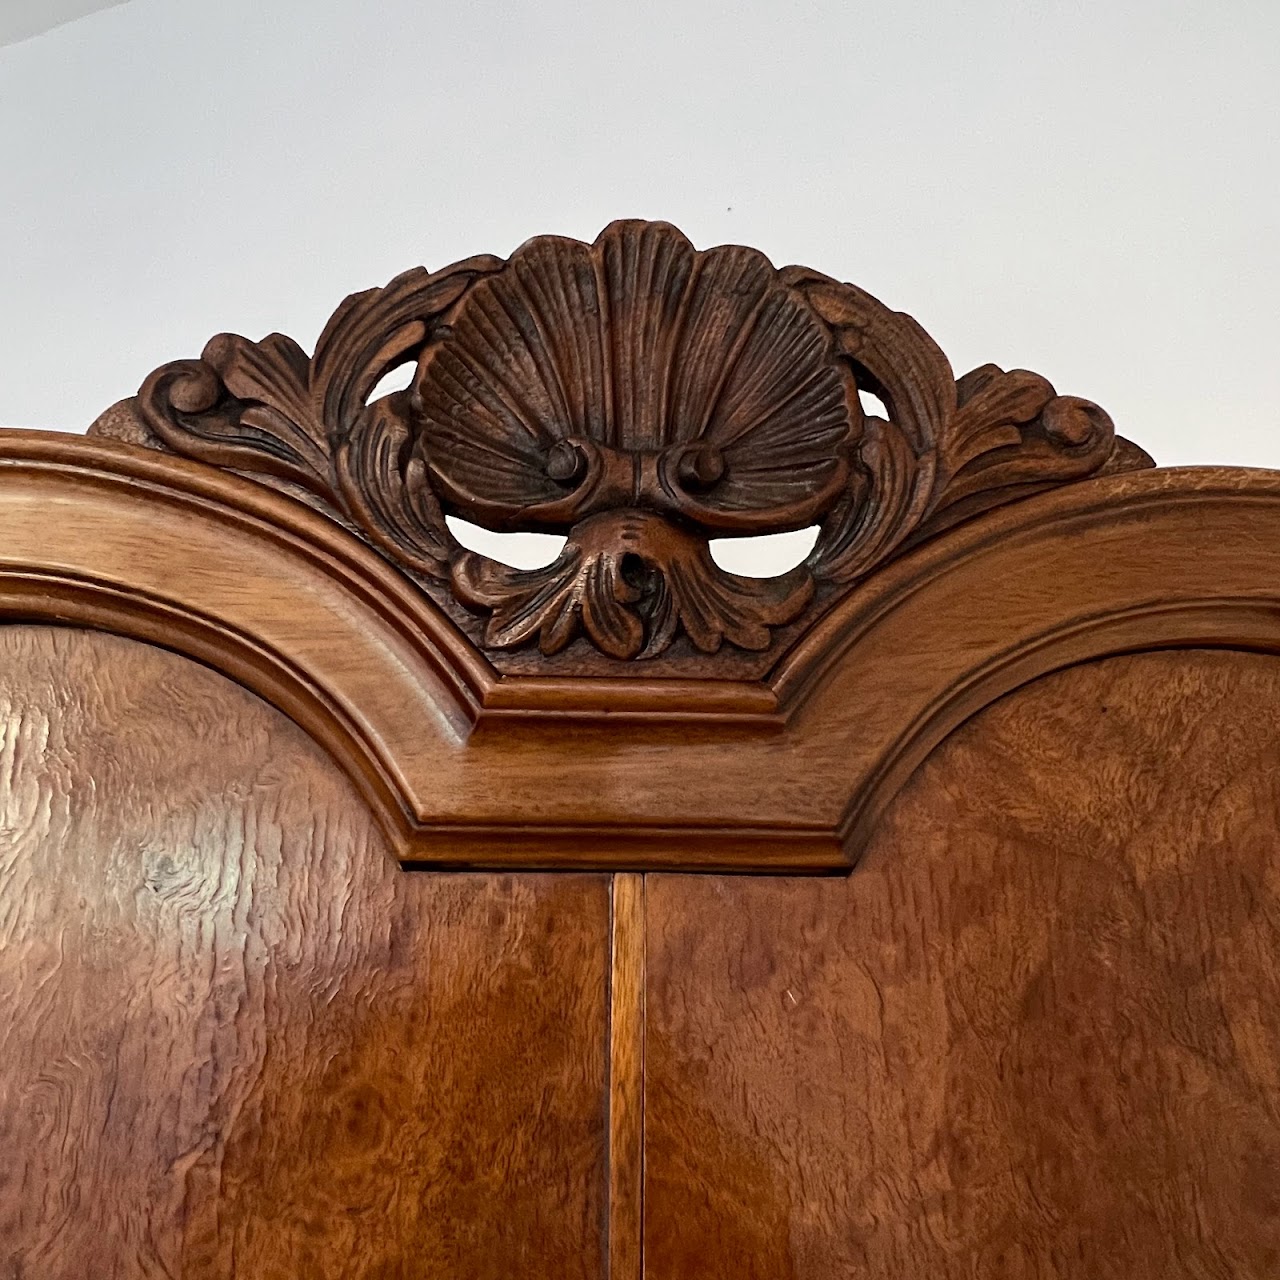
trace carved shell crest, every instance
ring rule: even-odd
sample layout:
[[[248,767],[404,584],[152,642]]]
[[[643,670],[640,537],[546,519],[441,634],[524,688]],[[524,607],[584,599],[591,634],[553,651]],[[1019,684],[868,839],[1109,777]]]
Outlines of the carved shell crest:
[[[472,288],[420,359],[412,396],[418,445],[442,494],[491,524],[561,527],[585,516],[634,505],[723,531],[803,524],[827,508],[844,484],[861,417],[851,371],[836,355],[831,334],[758,251],[732,246],[697,253],[683,236],[660,224],[626,223],[613,225],[593,246],[558,238],[537,239],[518,250],[504,269]]]
[[[534,642],[551,654],[583,637],[617,660],[662,653],[682,634],[696,650],[769,648],[775,629],[871,571],[897,548],[969,515],[1052,483],[1151,462],[1116,436],[1107,415],[1089,402],[1061,396],[1039,375],[986,366],[956,382],[944,356],[918,325],[857,289],[803,268],[776,269],[756,250],[728,245],[700,252],[664,223],[620,222],[590,245],[554,236],[531,240],[508,259],[474,258],[432,274],[419,269],[343,302],[311,356],[281,334],[256,343],[229,334],[211,340],[200,360],[167,364],[147,378],[137,400],[152,444],[307,489],[419,579],[484,618],[483,643],[498,650]],[[809,561],[777,579],[747,578],[720,570],[708,551],[713,536],[781,532],[817,523],[822,530]],[[565,533],[563,554],[545,569],[518,571],[459,547],[444,521],[449,512],[499,530],[538,529]],[[409,389],[367,403],[379,378],[408,359],[417,363]],[[859,387],[882,397],[888,417],[864,416]]]

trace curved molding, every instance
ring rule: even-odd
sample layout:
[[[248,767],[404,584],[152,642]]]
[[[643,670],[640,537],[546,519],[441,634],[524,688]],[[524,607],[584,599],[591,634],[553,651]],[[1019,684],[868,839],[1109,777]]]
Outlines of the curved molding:
[[[790,656],[773,683],[784,711],[804,719],[806,704],[833,701],[856,680],[873,689],[888,683],[887,717],[858,749],[854,783],[845,798],[838,829],[847,858],[855,862],[888,804],[911,773],[952,730],[1002,696],[1054,670],[1116,654],[1164,648],[1216,647],[1280,654],[1280,472],[1239,468],[1184,468],[1117,477],[1057,492],[990,514],[892,566],[834,611]]]
[[[996,698],[1054,669],[1114,653],[1161,647],[1213,645],[1280,653],[1280,473],[1232,469],[1146,471],[1103,478],[1045,493],[979,516],[900,556],[862,582],[799,641],[766,682],[500,677],[438,605],[350,531],[294,500],[215,468],[124,444],[34,432],[0,432],[0,610],[6,618],[98,627],[176,650],[227,673],[289,714],[339,761],[376,812],[405,864],[442,866],[607,867],[815,871],[847,868],[904,778],[947,733]]]

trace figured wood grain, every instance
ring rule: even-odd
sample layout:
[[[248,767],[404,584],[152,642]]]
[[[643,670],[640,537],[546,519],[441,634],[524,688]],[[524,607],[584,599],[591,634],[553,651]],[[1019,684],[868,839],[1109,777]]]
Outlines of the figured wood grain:
[[[400,871],[347,778],[293,723],[224,677],[173,654],[108,635],[47,627],[0,627],[0,1274],[6,1280],[302,1280],[455,1280],[459,1277],[603,1277],[605,1264],[609,888],[606,876],[410,875]]]
[[[610,1046],[610,1280],[640,1280],[642,1269],[644,1119],[645,953],[645,877],[639,873],[618,873],[613,880]]]
[[[646,1277],[657,1280],[696,1275],[751,1280],[987,1280],[1265,1280],[1280,1273],[1280,660],[1246,653],[1187,651],[1116,657],[1048,676],[989,708],[937,748],[894,802],[861,863],[846,881],[651,875],[648,884]]]

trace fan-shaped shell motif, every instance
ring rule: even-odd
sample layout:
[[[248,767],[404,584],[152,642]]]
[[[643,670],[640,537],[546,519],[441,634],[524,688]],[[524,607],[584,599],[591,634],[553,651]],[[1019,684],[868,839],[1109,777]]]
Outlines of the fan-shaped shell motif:
[[[836,353],[830,331],[756,250],[730,245],[699,252],[667,223],[620,222],[608,227],[594,244],[544,236],[518,249],[502,270],[477,282],[448,316],[443,330],[422,352],[413,391],[418,446],[444,493],[491,518],[566,524],[629,497],[637,506],[673,510],[710,528],[749,530],[801,524],[825,510],[847,479],[849,453],[862,425],[851,374]],[[581,457],[576,472],[559,453],[560,472],[550,459],[561,442],[573,442]],[[693,475],[679,464],[693,449],[702,461]]]

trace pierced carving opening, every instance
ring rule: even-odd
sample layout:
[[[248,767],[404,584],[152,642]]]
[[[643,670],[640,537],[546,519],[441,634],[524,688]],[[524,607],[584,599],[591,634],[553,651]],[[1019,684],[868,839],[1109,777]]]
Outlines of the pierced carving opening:
[[[765,579],[778,577],[800,566],[814,549],[821,528],[815,525],[799,530],[745,537],[712,539],[709,543],[710,555],[719,568],[742,577]]]
[[[890,418],[889,411],[883,400],[877,394],[859,388],[858,395],[864,414],[870,417],[878,417],[886,420]]]
[[[366,399],[366,404],[391,394],[408,389],[412,382],[416,364],[413,360],[399,364],[388,371],[375,385]]]
[[[550,566],[560,557],[566,542],[566,536],[532,532],[497,532],[447,514],[445,520],[450,531],[463,547],[509,567],[521,570],[535,570]]]

